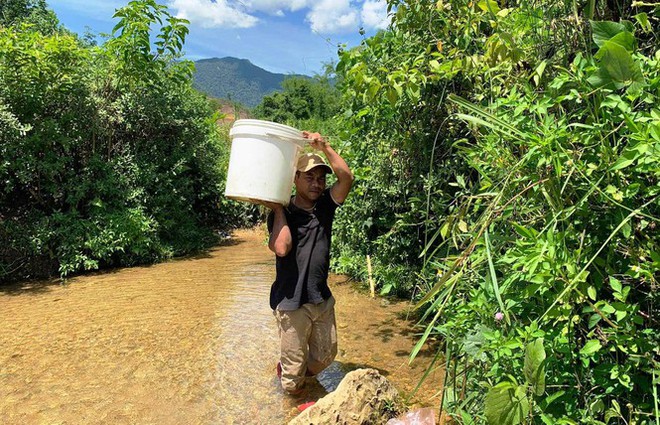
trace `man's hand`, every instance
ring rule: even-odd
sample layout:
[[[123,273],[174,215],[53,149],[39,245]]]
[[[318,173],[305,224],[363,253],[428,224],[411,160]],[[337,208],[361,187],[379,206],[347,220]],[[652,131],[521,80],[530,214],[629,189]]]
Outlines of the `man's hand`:
[[[313,148],[317,150],[321,150],[328,146],[328,142],[322,137],[320,133],[304,131],[302,133],[304,138],[310,140],[309,144]]]

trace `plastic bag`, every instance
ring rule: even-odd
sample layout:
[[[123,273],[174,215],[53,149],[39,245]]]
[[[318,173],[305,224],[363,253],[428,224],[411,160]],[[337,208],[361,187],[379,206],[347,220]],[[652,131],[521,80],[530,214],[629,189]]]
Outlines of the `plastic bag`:
[[[410,411],[401,416],[397,418],[390,419],[385,425],[436,425],[436,412],[434,408],[430,408],[422,408]]]

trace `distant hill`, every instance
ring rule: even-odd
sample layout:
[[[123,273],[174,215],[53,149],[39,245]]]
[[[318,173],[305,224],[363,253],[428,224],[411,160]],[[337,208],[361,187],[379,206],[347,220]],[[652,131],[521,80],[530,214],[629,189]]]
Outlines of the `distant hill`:
[[[281,89],[280,83],[286,78],[297,75],[272,73],[252,64],[249,60],[230,57],[220,58],[203,59],[195,62],[196,70],[194,77],[194,86],[199,90],[215,98],[226,99],[238,102],[247,107],[253,107],[259,104],[264,96]]]

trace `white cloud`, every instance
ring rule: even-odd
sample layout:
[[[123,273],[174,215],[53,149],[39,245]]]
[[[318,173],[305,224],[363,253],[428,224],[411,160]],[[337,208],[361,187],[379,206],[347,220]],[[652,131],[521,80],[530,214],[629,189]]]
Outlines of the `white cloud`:
[[[237,7],[228,3],[227,0],[217,0],[213,2],[209,0],[171,0],[169,7],[175,12],[177,17],[187,19],[193,24],[200,25],[205,28],[221,27],[228,28],[248,28],[257,24],[258,20],[256,17],[244,12]]]
[[[381,29],[387,28],[389,21],[387,14],[387,4],[385,0],[366,0],[363,5],[361,14],[361,18],[364,26],[368,28]]]
[[[242,3],[251,10],[269,13],[276,13],[283,10],[297,11],[314,4],[314,0],[243,0]]]
[[[289,12],[306,11],[306,22],[310,25],[311,30],[324,35],[354,32],[362,25],[367,29],[385,29],[389,23],[386,0],[228,0],[169,0],[169,8],[179,17],[190,20],[193,25],[197,25],[207,28],[219,27],[228,28],[249,28],[259,24],[258,14],[265,14],[282,18]]]
[[[356,30],[359,24],[358,13],[351,5],[349,0],[320,0],[311,5],[311,10],[307,15],[307,19],[310,24],[312,30],[322,34],[329,34],[346,32]]]

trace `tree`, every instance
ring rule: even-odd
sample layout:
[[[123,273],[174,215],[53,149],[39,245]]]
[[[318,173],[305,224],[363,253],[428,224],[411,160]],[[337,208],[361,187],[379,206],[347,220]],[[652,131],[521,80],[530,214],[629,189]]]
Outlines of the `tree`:
[[[279,122],[284,122],[292,120],[305,120],[314,118],[326,120],[338,112],[339,94],[326,77],[307,78],[303,77],[291,77],[282,82],[282,91],[264,97],[261,103],[255,110],[255,115],[261,118]]]
[[[50,34],[58,31],[60,24],[54,12],[47,8],[46,0],[3,0],[0,4],[0,27],[4,27],[15,26],[21,23],[31,24],[35,26],[37,30],[45,34]]]

